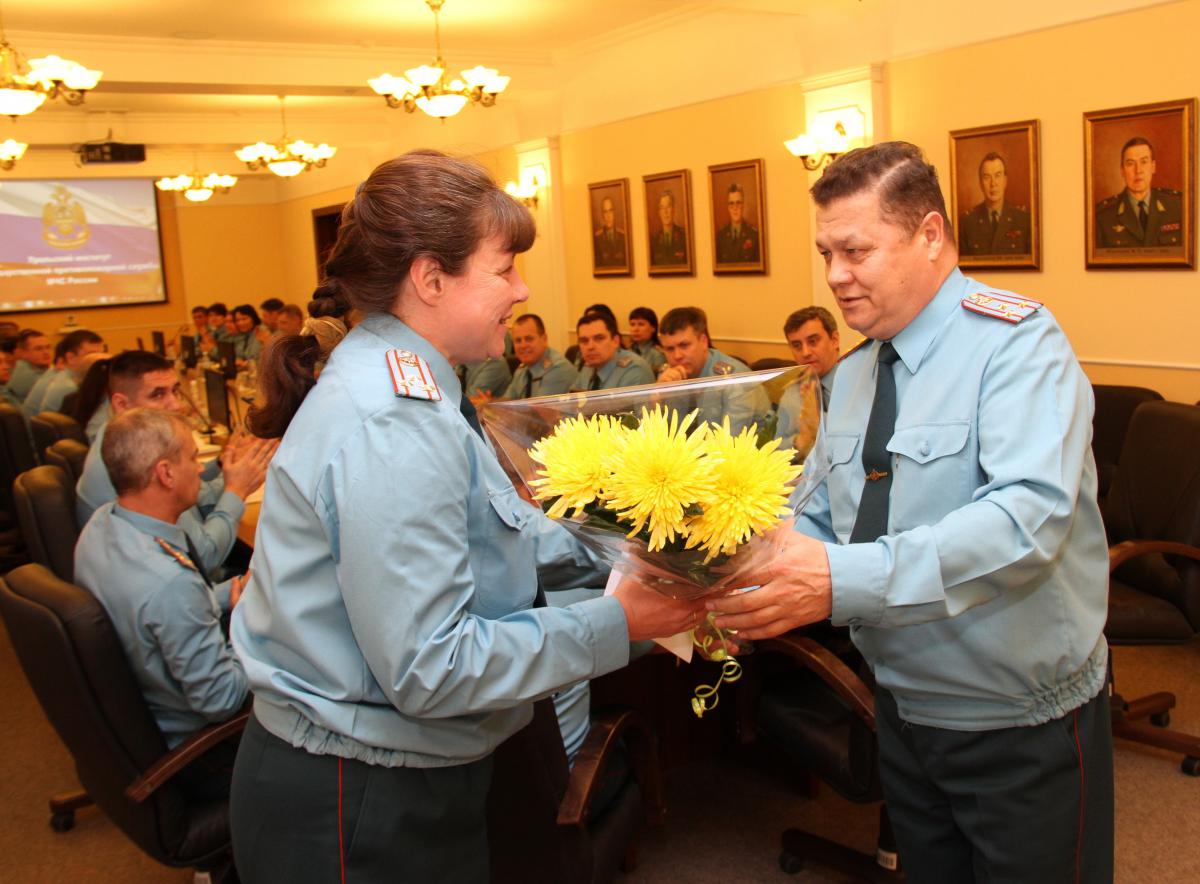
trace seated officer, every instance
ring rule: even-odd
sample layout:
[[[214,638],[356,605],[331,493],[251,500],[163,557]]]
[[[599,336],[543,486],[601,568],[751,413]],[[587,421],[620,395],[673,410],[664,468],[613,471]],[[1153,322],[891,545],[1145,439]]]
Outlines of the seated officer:
[[[244,499],[262,484],[269,456],[277,443],[254,439],[250,442],[232,444],[226,448],[224,469],[215,460],[208,466],[198,498],[202,505],[215,505],[205,517],[196,506],[184,509],[179,524],[195,545],[200,566],[208,573],[223,563],[234,545],[238,523],[244,511]],[[179,383],[170,362],[148,351],[126,351],[96,366],[92,370],[107,370],[110,408],[114,416],[139,407],[175,412],[181,411]],[[76,507],[79,526],[83,526],[102,505],[116,498],[117,493],[101,455],[107,428],[105,424],[90,447],[76,490]],[[260,465],[259,454],[268,452]]]
[[[515,354],[521,364],[517,369],[503,397],[508,400],[566,393],[576,379],[576,370],[560,353],[548,346],[548,339],[542,319],[537,314],[526,314],[515,320],[511,332]]]
[[[711,346],[705,312],[697,307],[680,307],[668,311],[662,319],[659,329],[659,338],[669,364],[658,376],[658,384],[695,378],[718,377],[749,371],[749,367],[736,358],[726,355]],[[770,415],[770,401],[762,389],[738,392],[726,392],[719,389],[698,393],[694,406],[700,410],[702,419],[719,423],[728,415],[731,428],[735,433],[752,424],[760,425]]]
[[[459,365],[456,370],[463,385],[464,394],[474,405],[480,405],[502,394],[511,383],[512,373],[505,358],[491,357],[483,361]]]
[[[55,375],[44,389],[35,410],[28,411],[30,415],[46,411],[60,411],[67,396],[78,391],[83,377],[97,358],[105,355],[103,339],[92,331],[80,330],[65,336],[56,349],[62,353],[62,371]],[[37,389],[36,384],[25,404],[28,409]],[[49,376],[48,371],[42,380]]]
[[[50,367],[53,357],[53,346],[46,334],[34,329],[24,329],[17,334],[14,350],[15,362],[10,380],[7,385],[10,393],[22,402],[26,399],[35,383]]]
[[[811,377],[789,385],[782,393],[779,403],[779,416],[776,435],[783,439],[782,448],[793,447],[801,458],[805,457],[815,441],[820,416],[816,411],[818,402],[822,411],[827,411],[838,361],[840,344],[837,323],[830,311],[818,306],[811,306],[794,312],[785,320],[784,334],[797,364],[812,369]],[[810,389],[811,383],[820,383],[816,391]]]
[[[576,391],[607,389],[647,384],[654,382],[654,374],[648,363],[631,351],[621,347],[621,341],[615,317],[610,313],[590,312],[584,314],[577,323],[577,340],[584,366],[578,374],[572,389]]]
[[[99,599],[110,617],[154,718],[171,748],[205,725],[229,718],[244,705],[248,692],[246,674],[221,629],[221,613],[238,603],[243,577],[213,587],[195,563],[196,553],[187,535],[177,525],[180,515],[195,506],[200,487],[201,464],[190,428],[181,416],[160,409],[140,408],[122,411],[107,425],[101,453],[117,491],[117,499],[102,505],[80,535],[75,554],[76,581]]]

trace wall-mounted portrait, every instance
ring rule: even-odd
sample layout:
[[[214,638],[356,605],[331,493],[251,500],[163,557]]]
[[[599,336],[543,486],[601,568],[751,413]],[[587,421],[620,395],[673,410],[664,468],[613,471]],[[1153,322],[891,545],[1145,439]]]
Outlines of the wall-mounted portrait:
[[[767,269],[767,248],[765,194],[762,159],[709,166],[710,201],[713,245],[713,273],[765,273]]]
[[[593,234],[593,276],[599,277],[606,276],[631,275],[633,271],[632,253],[630,237],[630,207],[628,178],[593,183],[588,185],[591,226]]]
[[[951,215],[955,223],[961,266],[967,268],[1006,269],[1041,269],[1041,224],[1039,171],[1040,125],[1036,119],[1018,122],[950,131]]]
[[[1195,212],[1194,197],[1196,166],[1195,148],[1196,98],[1084,113],[1085,175],[1086,267],[1093,268],[1150,267],[1195,268]]]
[[[643,176],[648,237],[649,275],[694,274],[694,252],[691,199],[690,172],[686,169]]]

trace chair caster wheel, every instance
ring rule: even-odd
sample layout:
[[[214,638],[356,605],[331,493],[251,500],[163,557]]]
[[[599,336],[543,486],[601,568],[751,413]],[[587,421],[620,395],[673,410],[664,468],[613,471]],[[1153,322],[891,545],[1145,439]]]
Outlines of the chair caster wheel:
[[[803,868],[804,864],[802,858],[786,850],[779,855],[779,867],[785,874],[792,875],[798,874]]]
[[[1168,711],[1152,714],[1149,718],[1150,723],[1154,726],[1162,728],[1167,728],[1170,724],[1170,712]]]
[[[1194,777],[1200,777],[1200,757],[1188,756],[1183,759],[1181,766],[1181,771],[1187,775]]]
[[[75,815],[73,811],[53,813],[50,821],[50,825],[53,830],[60,833],[65,833],[73,828],[75,824]]]

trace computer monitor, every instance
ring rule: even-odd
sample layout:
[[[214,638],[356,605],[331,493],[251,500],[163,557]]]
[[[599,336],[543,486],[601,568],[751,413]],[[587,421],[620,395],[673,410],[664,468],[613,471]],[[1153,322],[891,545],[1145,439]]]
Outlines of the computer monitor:
[[[185,334],[180,339],[182,356],[185,367],[189,369],[196,368],[198,361],[198,356],[195,338],[189,334]]]
[[[166,356],[166,344],[163,332],[156,330],[152,332],[152,349],[155,354],[165,358]]]
[[[220,341],[218,344],[219,362],[224,376],[229,379],[235,379],[237,376],[236,355],[234,343],[231,341]]]
[[[219,424],[232,429],[226,379],[222,373],[211,369],[205,369],[205,382],[208,416],[211,424]]]

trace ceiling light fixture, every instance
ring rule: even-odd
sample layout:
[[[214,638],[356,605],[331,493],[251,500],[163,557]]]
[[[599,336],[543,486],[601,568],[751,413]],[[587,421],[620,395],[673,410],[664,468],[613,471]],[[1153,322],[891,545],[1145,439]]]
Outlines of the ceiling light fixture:
[[[404,77],[396,77],[388,73],[367,81],[377,94],[384,96],[390,108],[403,108],[410,113],[419,108],[428,115],[443,119],[456,115],[470,102],[486,107],[494,106],[497,97],[509,85],[510,77],[499,75],[497,70],[480,66],[461,71],[460,78],[445,83],[447,65],[441,53],[439,13],[445,0],[424,0],[434,15],[436,56],[432,65],[425,65],[407,70]]]
[[[313,167],[323,168],[328,160],[335,155],[337,148],[324,143],[315,145],[302,140],[288,142],[285,102],[285,96],[279,96],[283,129],[283,138],[279,144],[258,143],[246,146],[234,152],[238,159],[246,163],[250,171],[266,168],[277,176],[288,178],[293,177]]]
[[[102,72],[88,69],[73,61],[53,55],[26,61],[23,55],[9,43],[0,18],[0,114],[14,117],[35,112],[47,99],[62,98],[69,106],[82,104],[86,92],[96,86],[102,76]]]
[[[183,175],[161,178],[154,183],[159,190],[182,192],[185,198],[193,202],[203,202],[211,198],[214,193],[226,193],[239,181],[236,176],[217,173],[211,173],[203,177],[196,170],[190,175]]]
[[[0,169],[7,171],[13,169],[17,161],[23,157],[29,145],[27,143],[19,142],[11,137],[0,143]]]

